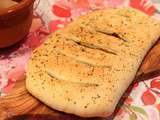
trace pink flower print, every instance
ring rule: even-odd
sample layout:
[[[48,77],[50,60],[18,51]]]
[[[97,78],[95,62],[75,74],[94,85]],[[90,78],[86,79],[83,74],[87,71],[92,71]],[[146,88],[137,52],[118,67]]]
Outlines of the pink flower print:
[[[156,105],[156,107],[160,112],[160,103]]]
[[[149,0],[130,0],[130,6],[137,9],[142,11],[143,12],[144,12],[149,15],[153,15],[156,10],[155,8]]]
[[[21,80],[24,80],[25,78],[25,71],[24,67],[18,66],[12,69],[8,72],[8,80],[14,82]]]
[[[69,5],[71,9],[71,15],[72,13],[71,18],[74,19],[80,16],[81,15],[88,13],[90,10],[90,4],[88,0],[70,0],[69,3]]]
[[[137,81],[135,84],[134,82],[133,89],[136,89],[138,87],[139,83]]]
[[[89,9],[90,5],[88,0],[70,0],[69,3],[72,9],[77,8],[75,9],[82,8],[80,9],[84,8],[82,9],[86,8],[84,9]]]
[[[43,26],[41,19],[37,18],[34,18],[32,22],[32,23],[31,27],[30,32],[32,32],[36,31],[39,27]]]
[[[71,16],[71,10],[67,5],[59,3],[56,4],[55,3],[52,7],[52,10],[53,14],[59,17],[62,17],[67,18]]]
[[[71,16],[73,20],[82,15],[86,14],[91,10],[83,8],[79,8],[75,10],[72,10],[72,16]]]
[[[160,80],[159,79],[155,79],[153,80],[152,80],[150,84],[151,86],[151,88],[155,88],[160,89]]]
[[[121,6],[124,2],[124,0],[107,0],[108,2],[108,6],[111,7],[116,7]]]
[[[40,27],[36,29],[37,30],[29,34],[27,39],[26,40],[24,44],[29,47],[29,48],[34,49],[38,47],[43,43],[44,39],[49,33],[49,31],[47,30],[48,29],[43,26],[40,26]]]
[[[125,99],[125,103],[129,105],[133,102],[133,99],[129,96]]]
[[[39,36],[37,33],[32,33],[34,34],[31,34],[28,38],[25,43],[25,45],[32,49],[34,49],[38,47],[41,43]]]
[[[91,9],[101,9],[105,7],[106,6],[106,2],[107,3],[109,2],[106,0],[89,0],[90,5]]]
[[[69,21],[67,20],[63,20],[57,19],[59,20],[52,20],[49,24],[49,28],[50,32],[53,32],[59,29],[60,28],[64,27]]]
[[[145,106],[146,105],[151,105],[155,104],[156,100],[155,96],[154,95],[150,90],[145,91],[142,95],[141,98],[141,99]]]

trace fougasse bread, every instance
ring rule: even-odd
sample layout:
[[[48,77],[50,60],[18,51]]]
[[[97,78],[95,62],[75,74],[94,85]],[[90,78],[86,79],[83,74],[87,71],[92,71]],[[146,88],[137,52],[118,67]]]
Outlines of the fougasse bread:
[[[121,8],[117,9],[112,9],[98,10],[87,14],[78,18],[73,22],[49,36],[45,43],[42,44],[39,48],[34,51],[32,56],[29,61],[27,71],[26,86],[29,92],[34,96],[45,104],[56,110],[84,117],[105,117],[111,115],[121,97],[133,80],[140,65],[144,57],[160,36],[160,23],[140,11],[129,8]]]

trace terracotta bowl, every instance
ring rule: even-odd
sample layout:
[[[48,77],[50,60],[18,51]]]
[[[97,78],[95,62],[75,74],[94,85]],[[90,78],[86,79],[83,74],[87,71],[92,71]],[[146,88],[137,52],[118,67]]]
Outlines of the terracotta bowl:
[[[2,48],[10,46],[16,43],[25,37],[28,33],[32,22],[33,14],[33,6],[34,0],[13,0],[19,2],[18,4],[12,7],[6,9],[0,10],[0,48]]]

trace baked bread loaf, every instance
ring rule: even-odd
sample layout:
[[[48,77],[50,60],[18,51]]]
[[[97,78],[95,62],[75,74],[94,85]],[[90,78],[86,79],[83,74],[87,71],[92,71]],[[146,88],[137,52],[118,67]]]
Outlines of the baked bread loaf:
[[[133,80],[140,65],[144,57],[153,44],[155,43],[160,35],[160,23],[141,12],[130,8],[121,8],[115,9],[98,10],[80,17],[66,27],[57,31],[50,36],[46,42],[33,52],[33,54],[29,61],[27,72],[26,86],[29,92],[34,96],[47,105],[54,109],[84,117],[103,117],[111,115],[122,95]]]

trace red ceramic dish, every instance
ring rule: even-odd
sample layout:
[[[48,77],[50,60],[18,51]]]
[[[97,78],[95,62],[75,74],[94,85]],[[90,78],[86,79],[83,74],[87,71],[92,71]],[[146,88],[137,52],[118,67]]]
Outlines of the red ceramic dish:
[[[2,48],[10,46],[14,44],[22,39],[28,34],[30,26],[31,26],[33,13],[33,4],[35,0],[13,0],[20,3],[12,7],[5,9],[0,10],[0,48]]]

